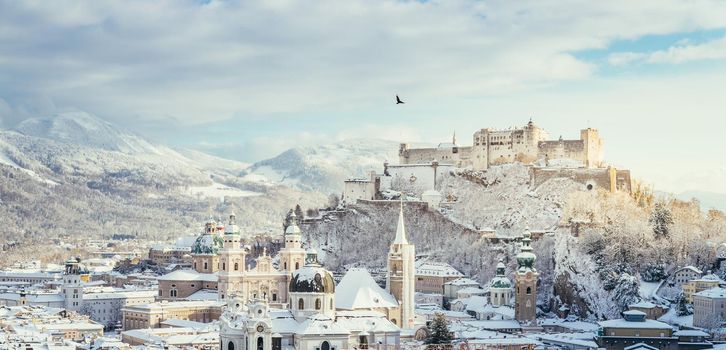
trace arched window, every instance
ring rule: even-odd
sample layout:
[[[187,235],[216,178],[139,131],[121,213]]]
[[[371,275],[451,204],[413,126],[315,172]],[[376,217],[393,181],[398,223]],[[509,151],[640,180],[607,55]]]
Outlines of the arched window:
[[[315,302],[315,308],[316,310],[320,310],[321,308],[321,301],[318,297]]]
[[[298,301],[298,309],[302,310],[303,308],[304,310],[304,301],[301,297]]]
[[[234,350],[235,348],[234,344],[231,340],[230,342],[229,340],[227,350]]]
[[[299,262],[296,262],[295,264],[295,268],[296,270],[299,269]]]
[[[177,290],[173,289],[171,290],[170,291],[170,297],[176,297],[177,295]]]
[[[226,269],[226,263],[223,262],[222,265],[222,270],[225,271]]]
[[[287,262],[284,262],[283,266],[284,264],[284,270],[287,270]]]
[[[526,294],[529,294],[527,295],[531,294],[531,287],[527,287],[526,292]]]
[[[234,265],[234,270],[237,271],[238,271],[239,267],[238,263],[235,262]]]
[[[330,345],[328,341],[323,341],[321,345],[321,350],[330,350]]]
[[[330,308],[331,310],[334,309],[333,300],[331,297],[329,304],[330,304]]]
[[[208,263],[206,262],[204,262],[204,270],[207,270],[208,268]]]
[[[257,340],[257,350],[263,350],[264,348],[264,342],[263,337],[258,337]]]

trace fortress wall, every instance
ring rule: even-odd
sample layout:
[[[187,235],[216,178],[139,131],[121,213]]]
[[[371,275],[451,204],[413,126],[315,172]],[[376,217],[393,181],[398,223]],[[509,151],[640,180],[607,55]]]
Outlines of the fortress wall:
[[[630,170],[616,170],[616,186],[617,190],[624,191],[630,193],[632,190],[632,181],[631,177]]]
[[[577,160],[586,164],[587,160],[587,152],[584,140],[560,140],[556,141],[540,141],[538,145],[539,149],[539,158],[555,159],[559,159],[563,158]]]
[[[583,190],[595,190],[599,188],[612,192],[618,189],[630,192],[630,185],[621,187],[617,185],[617,178],[618,171],[611,167],[607,168],[548,168],[530,167],[531,182],[536,188],[551,179],[558,178],[568,178],[583,184]],[[625,170],[622,173],[627,173],[627,181],[629,181],[629,171]],[[625,178],[625,174],[620,175]]]
[[[435,160],[442,164],[451,164],[459,166],[462,161],[467,161],[471,152],[471,147],[459,147],[455,148],[422,148],[412,149],[408,148],[402,149],[399,153],[399,164],[422,164],[429,163]]]

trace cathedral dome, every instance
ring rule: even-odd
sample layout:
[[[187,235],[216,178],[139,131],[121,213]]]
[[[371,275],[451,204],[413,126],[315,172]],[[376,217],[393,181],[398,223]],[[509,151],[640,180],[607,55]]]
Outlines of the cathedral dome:
[[[219,250],[222,249],[224,241],[221,236],[215,233],[211,233],[206,231],[199,236],[198,236],[192,245],[191,249],[191,253],[201,255],[201,254],[214,255],[218,254]]]
[[[335,283],[331,273],[319,264],[317,260],[317,254],[313,249],[309,249],[307,253],[306,262],[304,266],[293,273],[289,288],[289,293],[320,293],[333,294],[335,291]]]

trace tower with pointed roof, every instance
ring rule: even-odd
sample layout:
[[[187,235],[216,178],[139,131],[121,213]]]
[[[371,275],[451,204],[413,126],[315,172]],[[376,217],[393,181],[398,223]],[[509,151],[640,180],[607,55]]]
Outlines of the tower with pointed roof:
[[[408,242],[405,227],[403,211],[403,201],[401,204],[395,238],[390,247],[388,258],[388,271],[386,285],[387,291],[393,295],[400,304],[401,312],[401,317],[397,320],[392,318],[391,321],[401,328],[413,328],[415,315],[414,314],[415,272],[415,249],[414,245]]]
[[[531,323],[535,321],[536,317],[536,301],[537,281],[539,275],[535,267],[536,255],[532,253],[531,240],[531,234],[529,229],[525,229],[522,245],[520,252],[516,257],[518,268],[515,274],[516,295],[515,306],[515,320],[525,323]]]
[[[83,271],[80,265],[80,258],[70,258],[65,263],[65,269],[63,275],[63,282],[62,287],[64,298],[64,303],[66,310],[78,312],[81,309],[83,300],[83,289],[81,277]]]
[[[293,272],[301,267],[305,264],[306,250],[302,248],[302,237],[300,228],[297,223],[297,218],[293,210],[289,215],[289,223],[284,232],[284,246],[280,251],[280,259],[279,268],[284,271]]]

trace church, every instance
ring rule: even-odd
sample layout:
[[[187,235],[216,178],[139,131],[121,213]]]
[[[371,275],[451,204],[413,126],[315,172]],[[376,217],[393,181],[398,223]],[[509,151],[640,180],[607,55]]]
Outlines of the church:
[[[239,262],[244,260],[245,251],[239,248],[238,235],[232,230],[225,231],[224,245],[219,257],[222,264],[220,271],[219,295],[227,301],[227,308],[220,318],[220,350],[242,350],[313,349],[324,350],[364,348],[392,349],[400,347],[401,328],[413,329],[414,325],[414,246],[407,240],[403,211],[401,206],[395,237],[388,253],[388,272],[385,289],[378,286],[366,269],[350,269],[336,286],[331,273],[320,264],[313,249],[303,250],[300,243],[300,230],[294,219],[285,231],[285,247],[280,253],[280,272],[265,265],[260,271],[240,269]],[[277,273],[290,277],[285,286],[275,277]],[[268,256],[263,255],[258,260],[258,266],[254,269],[260,269],[260,262],[267,263]],[[262,278],[256,274],[268,274],[268,279]]]

